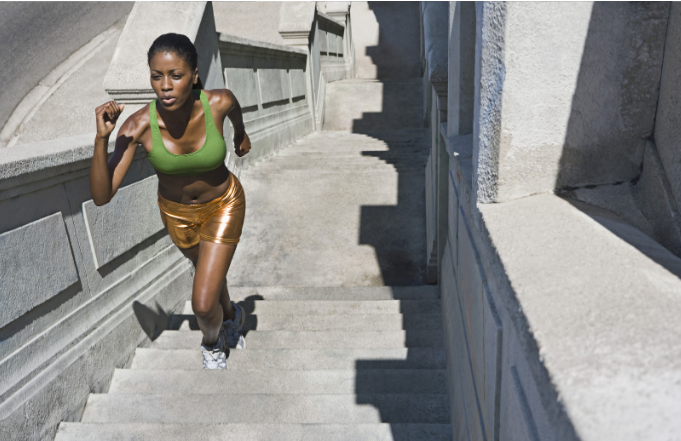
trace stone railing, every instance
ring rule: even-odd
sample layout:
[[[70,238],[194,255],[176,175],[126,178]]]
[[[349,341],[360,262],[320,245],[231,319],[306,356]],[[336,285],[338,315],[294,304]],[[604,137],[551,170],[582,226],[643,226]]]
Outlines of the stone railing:
[[[424,120],[430,128],[437,127],[447,119],[447,81],[448,73],[447,38],[449,7],[447,2],[421,2],[422,59],[424,90]],[[431,150],[426,169],[426,209],[428,214],[426,227],[427,245],[427,283],[436,284],[438,280],[439,266],[444,250],[446,239],[447,181],[448,157],[439,136],[432,136]]]
[[[136,347],[145,345],[167,326],[169,315],[180,311],[191,291],[192,267],[169,240],[156,210],[157,179],[141,146],[119,191],[109,204],[99,207],[92,202],[88,185],[94,138],[93,134],[0,150],[0,269],[0,341],[0,440],[51,440],[60,421],[78,421],[90,392],[107,392],[113,369],[128,366]],[[193,40],[199,52],[199,73],[206,89],[229,87],[240,101],[247,130],[254,146],[245,158],[236,158],[231,148],[227,163],[234,174],[310,132],[315,124],[308,50],[257,42],[216,33],[211,3],[137,3],[129,15],[103,85],[111,96],[126,105],[121,121],[156,97],[149,85],[146,51],[156,36],[168,32],[183,33]],[[231,127],[226,121],[224,135],[231,139]],[[114,132],[108,152],[113,149]]]
[[[676,239],[679,222],[674,199],[678,176],[672,172],[679,142],[673,122],[681,120],[679,109],[671,106],[680,82],[674,69],[681,58],[675,36],[681,28],[681,7],[665,4],[533,4],[452,2],[444,5],[449,13],[428,15],[442,5],[423,3],[424,72],[431,96],[429,118],[434,142],[427,174],[431,281],[439,283],[443,310],[451,415],[455,439],[592,440],[673,439],[681,430],[676,397],[681,396],[680,340],[681,268]],[[427,68],[447,62],[446,85]],[[436,19],[447,16],[446,33]]]
[[[307,89],[306,52],[301,49],[254,41],[223,34],[219,35],[219,47],[226,87],[233,91],[241,104],[246,130],[252,142],[252,151],[242,158],[238,158],[231,151],[227,161],[230,169],[239,170],[273,153],[312,131],[312,116],[310,112]],[[225,121],[224,134],[226,139],[231,139],[233,133],[229,121]]]
[[[311,110],[314,115],[315,129],[320,130],[323,123],[326,83],[354,77],[354,46],[352,42],[350,16],[350,2],[283,2],[279,26],[279,33],[289,46],[302,48],[309,55],[306,70],[309,74],[308,84]]]
[[[127,366],[136,347],[146,344],[165,327],[170,314],[180,311],[191,287],[190,266],[166,235],[156,208],[156,177],[140,148],[123,184],[110,204],[99,207],[92,202],[89,189],[89,172],[95,133],[38,144],[10,147],[0,151],[0,269],[0,292],[2,308],[0,315],[0,438],[8,440],[44,440],[52,438],[60,421],[79,421],[89,392],[106,392],[114,368]]]

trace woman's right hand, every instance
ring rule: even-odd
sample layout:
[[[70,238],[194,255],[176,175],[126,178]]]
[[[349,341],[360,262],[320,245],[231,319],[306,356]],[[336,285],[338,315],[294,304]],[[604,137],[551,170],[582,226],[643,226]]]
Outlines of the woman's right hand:
[[[97,136],[101,138],[107,138],[112,132],[116,125],[117,120],[124,108],[125,104],[118,105],[115,101],[110,101],[96,108],[96,112]]]

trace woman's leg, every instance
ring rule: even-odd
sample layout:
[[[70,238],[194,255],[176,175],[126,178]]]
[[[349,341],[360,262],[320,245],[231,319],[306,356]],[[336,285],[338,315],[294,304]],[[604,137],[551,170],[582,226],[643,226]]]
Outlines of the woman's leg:
[[[223,320],[233,319],[235,313],[230,301],[226,285],[226,275],[232,260],[237,245],[215,243],[201,240],[199,245],[182,251],[193,263],[196,269],[193,286],[192,299],[192,307],[203,335],[203,345],[212,346],[217,342],[219,332]]]

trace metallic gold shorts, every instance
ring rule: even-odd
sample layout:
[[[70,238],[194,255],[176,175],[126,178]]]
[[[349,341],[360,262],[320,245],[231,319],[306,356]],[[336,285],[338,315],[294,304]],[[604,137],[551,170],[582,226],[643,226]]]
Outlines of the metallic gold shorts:
[[[183,204],[165,199],[159,193],[158,200],[162,220],[173,242],[181,249],[191,248],[203,240],[216,243],[237,244],[241,236],[246,207],[244,191],[239,181],[234,175],[230,173],[230,183],[226,192],[221,196],[209,202],[201,204]]]

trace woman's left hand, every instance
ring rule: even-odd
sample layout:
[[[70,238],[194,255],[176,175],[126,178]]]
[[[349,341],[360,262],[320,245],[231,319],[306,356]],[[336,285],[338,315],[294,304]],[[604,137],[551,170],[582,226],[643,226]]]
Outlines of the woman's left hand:
[[[242,132],[241,136],[239,136],[235,133],[233,141],[234,141],[235,152],[237,156],[241,157],[248,153],[251,149],[251,145],[250,140],[248,136],[245,132]]]

